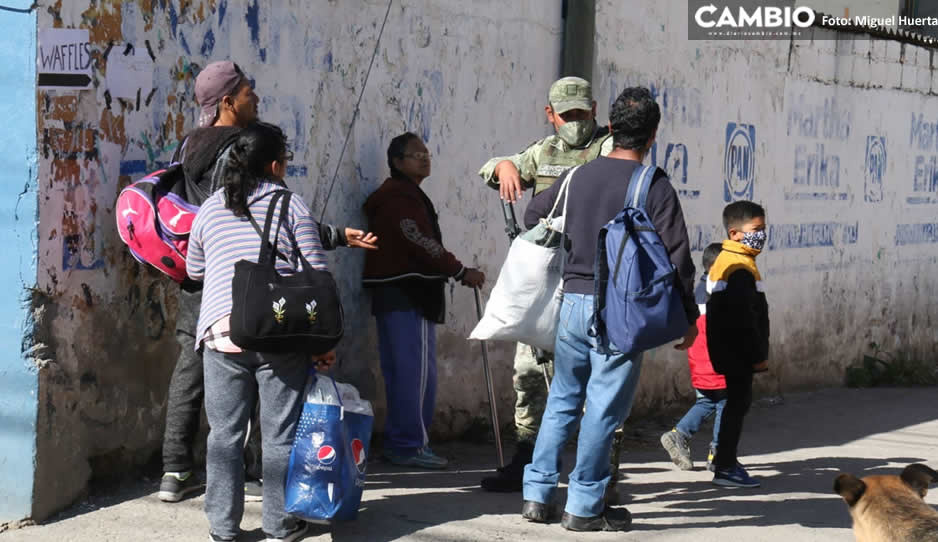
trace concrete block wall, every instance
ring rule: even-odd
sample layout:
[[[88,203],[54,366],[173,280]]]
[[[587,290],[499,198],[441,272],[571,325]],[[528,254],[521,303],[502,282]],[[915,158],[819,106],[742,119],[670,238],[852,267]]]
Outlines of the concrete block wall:
[[[136,264],[119,240],[115,229],[114,201],[121,188],[167,160],[197,117],[193,82],[201,67],[214,60],[234,59],[255,82],[261,118],[284,127],[296,154],[286,181],[321,213],[388,3],[384,0],[285,2],[277,0],[78,0],[55,3],[36,11],[39,28],[88,28],[93,56],[93,89],[77,92],[39,90],[38,139],[40,146],[39,172],[38,283],[46,318],[37,325],[36,338],[49,348],[49,361],[39,373],[40,410],[34,518],[43,518],[79,497],[91,476],[109,476],[159,458],[168,381],[178,354],[174,334],[177,286],[151,269]],[[433,153],[433,174],[423,185],[440,212],[445,244],[469,265],[478,265],[494,277],[507,250],[496,192],[484,187],[475,172],[493,154],[514,152],[549,130],[541,112],[547,87],[558,75],[562,33],[561,4],[529,0],[513,3],[509,14],[497,3],[394,1],[351,139],[324,217],[327,222],[364,227],[361,204],[387,175],[385,150],[390,139],[408,129],[420,135]],[[447,325],[438,327],[439,413],[432,431],[441,437],[458,435],[488,414],[479,347],[464,340],[476,319],[471,291],[458,286],[448,293]],[[330,256],[342,292],[348,333],[340,348],[340,378],[354,383],[377,404],[379,429],[385,408],[370,301],[359,285],[363,253],[343,249]],[[509,419],[511,346],[491,345],[503,419]],[[141,70],[125,69],[131,58]]]
[[[706,244],[723,238],[720,218],[723,205],[734,199],[753,199],[766,207],[770,224],[768,246],[758,261],[767,287],[772,319],[771,372],[756,379],[759,392],[773,394],[801,388],[842,385],[846,366],[857,362],[873,341],[889,352],[932,360],[938,340],[932,325],[938,320],[938,308],[932,301],[938,289],[934,268],[938,257],[935,215],[938,192],[936,169],[938,102],[935,97],[933,50],[817,29],[810,41],[687,41],[686,7],[672,3],[644,3],[640,9],[625,9],[620,2],[601,0],[597,3],[594,80],[601,119],[608,119],[608,106],[625,85],[646,85],[654,91],[664,114],[651,160],[668,171],[680,195],[697,260]],[[685,356],[664,347],[651,353],[644,365],[637,411],[686,400],[692,395]]]

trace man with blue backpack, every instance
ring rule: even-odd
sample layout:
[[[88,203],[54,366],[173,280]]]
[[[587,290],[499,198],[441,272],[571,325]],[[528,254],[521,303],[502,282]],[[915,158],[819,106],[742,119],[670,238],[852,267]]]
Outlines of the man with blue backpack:
[[[568,496],[560,526],[572,531],[616,531],[629,529],[631,517],[627,509],[606,507],[603,494],[610,477],[609,454],[614,431],[628,417],[639,378],[643,351],[682,338],[675,348],[685,350],[693,343],[697,330],[693,323],[699,314],[693,295],[695,270],[680,202],[664,171],[640,164],[654,141],[661,111],[648,89],[633,87],[623,90],[611,108],[610,125],[615,149],[606,157],[600,157],[565,174],[552,187],[535,197],[527,208],[524,222],[529,229],[548,214],[567,183],[569,187],[564,220],[569,242],[564,271],[564,297],[555,347],[555,371],[532,460],[524,472],[522,516],[530,521],[546,523],[552,519],[563,447],[580,419],[576,465],[569,477]]]

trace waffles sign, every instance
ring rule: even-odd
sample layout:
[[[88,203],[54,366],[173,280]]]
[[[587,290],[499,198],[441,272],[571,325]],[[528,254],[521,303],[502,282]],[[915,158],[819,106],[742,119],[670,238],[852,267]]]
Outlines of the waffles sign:
[[[91,88],[93,59],[88,29],[70,29],[48,28],[39,30],[39,39],[37,57],[38,86],[42,88],[76,90]]]

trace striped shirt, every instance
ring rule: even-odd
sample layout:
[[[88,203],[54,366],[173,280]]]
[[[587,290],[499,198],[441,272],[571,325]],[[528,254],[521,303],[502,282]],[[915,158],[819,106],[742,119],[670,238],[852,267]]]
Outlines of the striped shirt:
[[[213,324],[229,317],[232,307],[232,293],[231,289],[235,263],[240,260],[257,261],[262,240],[247,217],[236,217],[225,205],[224,190],[218,190],[207,199],[200,208],[191,230],[187,255],[187,272],[191,279],[204,282],[202,302],[196,332],[196,350],[201,346]],[[277,249],[289,258],[289,263],[278,257],[275,262],[278,272],[283,275],[295,273],[301,266],[292,249],[294,240],[300,252],[314,269],[329,270],[319,235],[319,227],[305,203],[295,193],[290,202],[289,212],[277,241]],[[261,228],[273,193],[285,187],[263,180],[248,197],[250,211]],[[279,201],[271,229],[271,242],[281,207]]]

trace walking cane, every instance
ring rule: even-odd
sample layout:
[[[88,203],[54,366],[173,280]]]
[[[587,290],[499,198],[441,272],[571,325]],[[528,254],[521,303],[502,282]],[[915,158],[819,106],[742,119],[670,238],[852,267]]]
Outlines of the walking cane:
[[[504,466],[504,461],[497,410],[496,400],[493,380],[489,363],[486,342],[480,340],[482,352],[484,377],[486,381],[487,390],[490,408],[492,425],[496,447],[498,467],[500,468]],[[476,286],[473,288],[478,319],[481,320],[483,314],[479,290]]]

